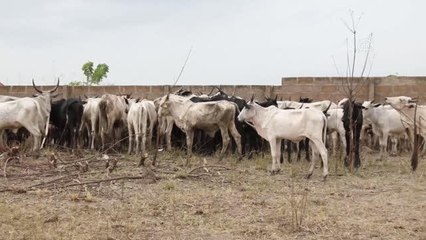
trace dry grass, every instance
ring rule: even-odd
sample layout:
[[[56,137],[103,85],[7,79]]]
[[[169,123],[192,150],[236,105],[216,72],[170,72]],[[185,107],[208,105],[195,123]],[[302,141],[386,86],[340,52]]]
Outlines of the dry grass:
[[[61,183],[47,188],[35,188],[25,193],[8,192],[0,193],[0,239],[426,239],[426,168],[422,161],[416,174],[410,171],[408,156],[391,157],[383,161],[376,161],[377,156],[373,153],[363,154],[365,161],[362,169],[356,173],[348,173],[339,163],[336,173],[334,159],[330,164],[330,175],[327,182],[323,182],[319,165],[310,181],[303,179],[309,165],[303,162],[290,164],[285,163],[282,173],[271,177],[267,170],[270,166],[270,155],[258,156],[254,159],[239,162],[232,155],[220,162],[210,157],[206,157],[207,165],[225,166],[229,169],[216,167],[200,168],[190,174],[190,170],[205,164],[203,157],[193,157],[188,167],[184,166],[185,154],[179,151],[160,153],[157,165],[153,172],[161,179],[156,181],[148,179],[124,180],[64,188],[60,188]],[[11,164],[7,169],[9,177],[0,179],[0,190],[6,188],[21,188],[58,178],[70,173],[48,170],[46,158],[37,159],[23,158],[20,164]],[[127,156],[119,160],[116,170],[109,174],[109,178],[128,175],[136,176],[147,170],[137,167],[138,157]],[[73,176],[72,182],[107,178],[102,162],[89,162],[89,171]],[[305,214],[300,224],[294,228],[294,204],[301,203],[306,194]],[[58,170],[77,157],[65,153],[59,153]],[[46,172],[56,172],[49,176]]]

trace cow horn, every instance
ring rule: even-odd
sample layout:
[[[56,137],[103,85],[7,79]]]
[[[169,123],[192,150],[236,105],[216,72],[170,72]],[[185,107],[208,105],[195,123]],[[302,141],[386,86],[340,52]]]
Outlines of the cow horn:
[[[209,93],[206,95],[210,96],[215,88],[214,86]]]
[[[324,112],[324,114],[327,114],[327,111],[330,109],[332,102],[331,100],[328,106]]]
[[[223,91],[221,90],[220,86],[218,87],[216,87],[219,93],[224,95],[228,95]]]
[[[50,90],[49,89],[49,93],[52,93],[56,91],[59,86],[59,78],[58,76],[57,84],[54,89]]]
[[[278,96],[278,95],[276,95],[274,100],[276,103]]]
[[[82,95],[87,99],[88,99],[87,95],[85,94]]]
[[[40,93],[44,93],[42,91],[37,88],[34,82],[34,79],[32,79],[32,84],[35,90]]]
[[[250,101],[251,102],[253,102],[254,98],[254,94],[253,93]]]
[[[370,104],[371,102],[371,104],[374,103],[375,99],[372,99],[374,100],[371,100]]]

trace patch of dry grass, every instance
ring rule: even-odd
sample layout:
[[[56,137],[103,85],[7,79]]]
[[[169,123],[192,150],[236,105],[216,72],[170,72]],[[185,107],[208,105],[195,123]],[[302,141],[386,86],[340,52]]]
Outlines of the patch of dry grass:
[[[426,168],[421,161],[417,173],[412,173],[409,167],[408,156],[388,158],[377,162],[375,153],[364,154],[365,158],[362,169],[355,173],[347,172],[336,158],[330,157],[330,175],[327,182],[323,183],[319,163],[311,180],[303,179],[310,165],[305,162],[284,163],[281,174],[271,176],[267,171],[270,167],[270,155],[257,155],[254,159],[238,161],[236,156],[229,156],[220,162],[212,157],[192,156],[189,167],[185,165],[186,157],[183,151],[175,151],[171,153],[163,152],[158,155],[158,163],[153,172],[161,178],[157,181],[133,180],[123,180],[63,188],[35,189],[23,194],[8,192],[0,194],[0,234],[2,239],[231,239],[426,239]],[[17,166],[9,167],[11,178],[0,178],[0,188],[29,186],[42,181],[48,181],[58,176],[48,176],[33,177],[27,176],[13,177],[13,174],[25,174],[26,169]],[[138,156],[124,156],[109,177],[140,174],[146,170],[137,166],[139,160]],[[89,171],[74,177],[76,181],[106,178],[102,162],[89,164]],[[303,218],[298,227],[294,227],[294,206],[291,201],[302,202],[304,195],[306,202]],[[196,177],[189,177],[188,172],[203,165],[224,166],[228,168],[198,168]],[[42,157],[38,160],[22,159],[25,163],[31,163],[32,169],[37,164],[44,164],[47,160]],[[73,159],[71,155],[60,152],[59,157],[63,159]]]

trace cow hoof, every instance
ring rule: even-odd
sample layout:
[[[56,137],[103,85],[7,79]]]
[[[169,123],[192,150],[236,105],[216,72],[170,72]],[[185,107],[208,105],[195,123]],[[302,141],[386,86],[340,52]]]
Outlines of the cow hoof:
[[[327,176],[326,174],[323,178],[323,182],[326,182],[328,174]]]
[[[305,179],[310,179],[310,178],[312,175],[312,173],[308,173],[305,177]]]

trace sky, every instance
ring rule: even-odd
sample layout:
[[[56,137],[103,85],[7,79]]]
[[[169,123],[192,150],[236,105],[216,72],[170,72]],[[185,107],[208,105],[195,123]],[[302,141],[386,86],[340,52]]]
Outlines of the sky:
[[[278,0],[153,0],[149,1],[125,0],[0,0],[0,81],[6,85],[19,84],[29,85],[33,77],[37,84],[53,84],[58,76],[62,84],[85,79],[81,67],[87,61],[109,64],[110,72],[103,85],[172,85],[177,78],[191,49],[191,53],[177,85],[234,85],[238,84],[269,85],[280,85],[282,77],[311,76],[343,76],[347,68],[348,51],[352,60],[353,36],[344,23],[351,25],[351,10],[357,26],[357,41],[358,51],[354,76],[360,75],[368,44],[369,35],[373,34],[366,74],[373,76],[399,75],[404,76],[418,76],[426,74],[426,65],[424,59],[426,55],[426,32],[422,29],[426,20],[426,1],[418,0],[397,1],[393,0],[300,0],[296,1]]]

